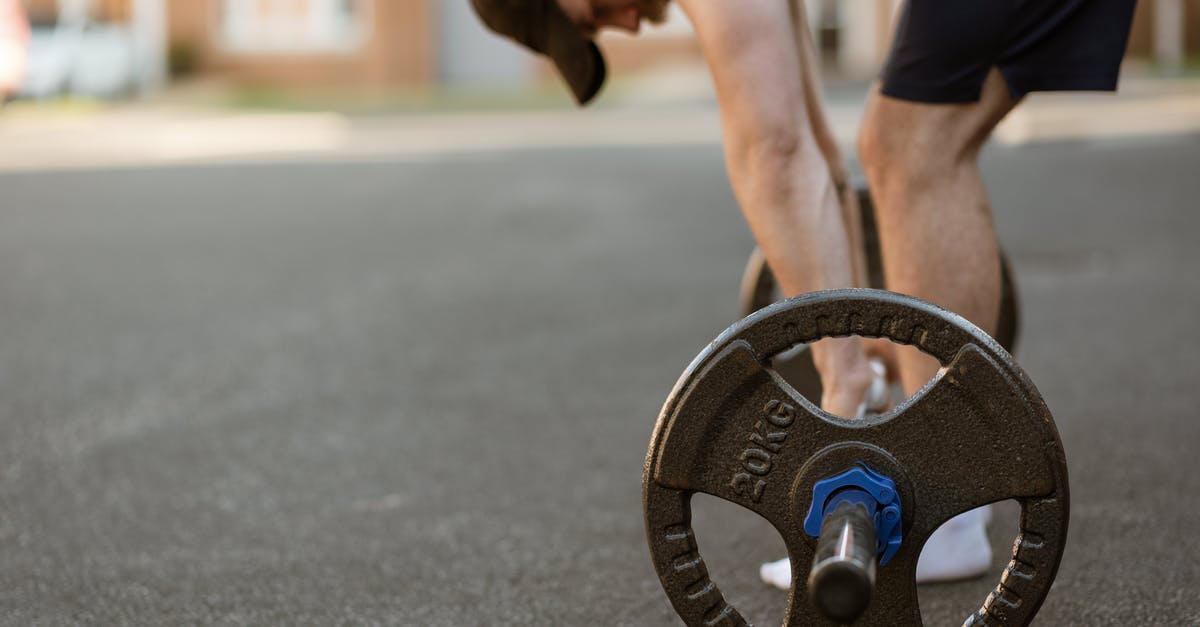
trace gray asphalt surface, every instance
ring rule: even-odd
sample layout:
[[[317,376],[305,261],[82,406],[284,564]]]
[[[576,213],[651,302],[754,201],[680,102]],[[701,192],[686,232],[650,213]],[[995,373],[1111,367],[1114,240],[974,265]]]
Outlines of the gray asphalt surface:
[[[675,625],[648,558],[639,504],[642,463],[653,422],[670,388],[691,358],[735,317],[737,282],[751,242],[726,185],[718,146],[512,152],[454,158],[330,165],[205,166],[0,176],[0,623],[7,625],[526,625]],[[1056,416],[1070,462],[1073,498],[1070,543],[1054,590],[1038,619],[1040,625],[1200,625],[1199,385],[1200,225],[1200,137],[1118,143],[993,147],[984,158],[1002,237],[1018,275],[1026,322],[1017,354]],[[782,556],[782,544],[762,521],[738,507],[698,497],[697,534],[713,575],[732,602],[760,624],[779,624],[787,598],[757,582],[757,563]],[[928,625],[958,624],[995,583],[990,579],[921,590]],[[1016,511],[1007,507],[992,528],[996,550],[1008,554]]]

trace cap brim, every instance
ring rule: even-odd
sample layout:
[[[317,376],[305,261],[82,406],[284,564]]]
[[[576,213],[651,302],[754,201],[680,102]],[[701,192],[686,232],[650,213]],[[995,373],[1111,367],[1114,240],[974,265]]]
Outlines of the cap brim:
[[[587,104],[600,90],[606,78],[606,67],[604,59],[599,49],[594,42],[584,37],[574,23],[560,10],[555,6],[553,10],[548,11],[543,51],[552,61],[580,105]]]

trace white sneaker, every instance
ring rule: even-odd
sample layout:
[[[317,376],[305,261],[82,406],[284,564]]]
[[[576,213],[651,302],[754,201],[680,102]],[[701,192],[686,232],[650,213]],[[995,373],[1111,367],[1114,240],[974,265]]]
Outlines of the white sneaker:
[[[991,565],[992,553],[986,530],[987,523],[991,518],[991,505],[962,513],[943,524],[928,539],[920,555],[916,571],[916,581],[920,583],[954,581],[977,577],[987,573]]]
[[[991,565],[992,552],[986,533],[986,526],[992,517],[991,506],[987,505],[961,514],[946,522],[931,535],[922,550],[916,570],[916,583],[925,583],[955,581],[977,577],[987,573]],[[760,565],[760,577],[764,583],[785,590],[791,589],[790,559],[785,558]]]
[[[790,559],[785,557],[779,560],[765,563],[760,566],[760,577],[764,583],[785,590],[790,590],[791,586],[791,578]]]

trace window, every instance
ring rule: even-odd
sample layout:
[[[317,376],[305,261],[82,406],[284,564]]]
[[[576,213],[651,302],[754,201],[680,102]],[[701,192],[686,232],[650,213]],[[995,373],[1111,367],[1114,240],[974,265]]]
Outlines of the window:
[[[240,52],[261,52],[293,53],[351,51],[363,46],[370,30],[371,0],[224,0],[221,4],[221,43],[227,49]]]

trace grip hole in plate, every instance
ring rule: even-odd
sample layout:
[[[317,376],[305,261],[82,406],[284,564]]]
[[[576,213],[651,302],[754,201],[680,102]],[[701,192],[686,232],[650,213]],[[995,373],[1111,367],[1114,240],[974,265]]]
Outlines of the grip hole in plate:
[[[755,625],[781,625],[786,613],[788,593],[764,585],[759,576],[759,567],[763,563],[787,556],[783,540],[768,522],[751,511],[730,502],[698,492],[691,498],[692,524],[699,550],[705,561],[710,577],[719,587],[726,600]]]
[[[994,588],[1011,559],[1013,543],[1019,530],[1020,504],[1014,500],[1005,500],[992,505],[992,518],[987,527],[987,534],[992,550],[992,560],[986,575],[973,579],[958,582],[925,584],[918,586],[918,595],[923,621],[926,626],[960,625],[967,616],[979,608]]]
[[[820,406],[821,398],[821,387],[819,375],[812,360],[811,347],[830,340],[824,339],[808,344],[800,344],[771,358],[771,368],[793,387],[798,392],[815,405]],[[938,368],[936,360],[914,347],[897,343],[886,339],[864,338],[875,351],[892,351],[893,355],[903,355],[911,359],[920,359],[932,370]],[[903,392],[899,381],[888,383],[889,407],[893,407],[906,400],[907,396]],[[889,373],[888,377],[894,377],[895,373]]]

